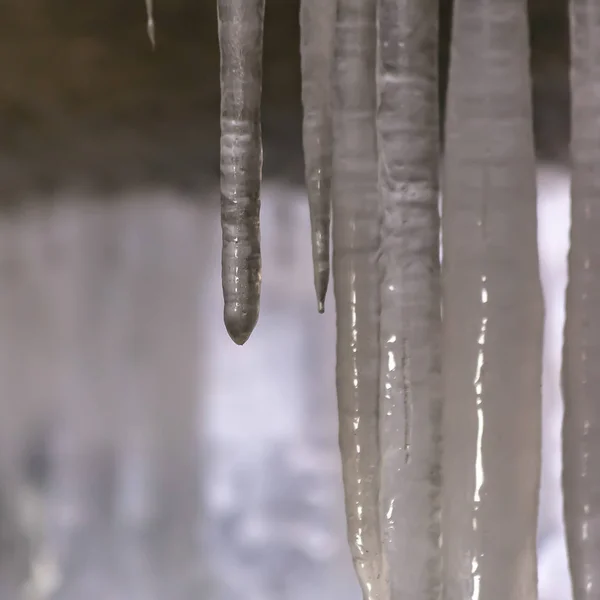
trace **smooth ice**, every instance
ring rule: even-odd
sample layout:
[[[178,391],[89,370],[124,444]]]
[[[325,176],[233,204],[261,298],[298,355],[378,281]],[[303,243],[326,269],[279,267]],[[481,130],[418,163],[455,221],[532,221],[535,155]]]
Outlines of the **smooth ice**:
[[[453,36],[446,116],[442,211],[443,255],[443,359],[444,397],[442,524],[444,560],[444,600],[537,600],[536,536],[541,458],[543,303],[538,265],[535,169],[530,93],[527,4],[524,0],[512,0],[500,4],[473,0],[457,0],[454,6]]]
[[[354,565],[363,591],[363,600],[386,600],[386,589],[382,559],[379,501],[380,468],[379,419],[379,312],[380,300],[377,258],[380,245],[380,214],[377,183],[377,144],[375,126],[375,43],[376,37],[375,0],[341,0],[338,5],[333,83],[333,276],[336,305],[336,376],[339,417],[339,437],[345,493],[349,543]]]
[[[385,571],[384,584],[392,600],[404,598],[438,599],[441,591],[441,455],[442,449],[441,278],[439,258],[440,221],[438,211],[439,181],[439,131],[437,66],[438,6],[436,0],[379,0],[377,20],[377,111],[379,199],[382,211],[381,238],[378,264],[380,271],[380,360],[379,431],[381,451],[380,520]]]

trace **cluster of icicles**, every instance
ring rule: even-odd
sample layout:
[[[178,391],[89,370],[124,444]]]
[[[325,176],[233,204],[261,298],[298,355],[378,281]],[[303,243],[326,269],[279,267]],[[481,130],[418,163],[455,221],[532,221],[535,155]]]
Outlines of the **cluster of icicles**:
[[[543,304],[538,270],[535,173],[526,0],[455,0],[443,165],[440,160],[438,101],[438,0],[302,0],[300,13],[306,178],[311,218],[314,274],[319,310],[323,311],[330,270],[330,225],[332,220],[333,266],[337,321],[337,383],[348,531],[356,571],[366,600],[532,600],[537,597],[536,529],[541,452],[541,384]],[[600,598],[600,378],[600,276],[600,46],[600,4],[595,0],[571,0],[573,152],[572,233],[563,373],[565,402],[564,453],[565,520],[575,600]],[[260,118],[264,0],[217,0],[221,59],[221,191],[223,246],[222,262],[226,328],[237,345],[246,342],[258,320],[261,277],[259,220],[262,155]],[[439,172],[442,180],[443,270],[440,266]],[[154,40],[151,0],[147,0],[149,36]]]

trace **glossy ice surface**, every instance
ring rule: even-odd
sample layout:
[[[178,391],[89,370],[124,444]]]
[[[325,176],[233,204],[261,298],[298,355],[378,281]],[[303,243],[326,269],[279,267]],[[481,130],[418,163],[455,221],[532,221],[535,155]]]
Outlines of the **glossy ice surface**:
[[[453,35],[446,116],[443,198],[443,365],[444,381],[443,480],[444,600],[536,600],[537,573],[536,550],[538,496],[541,461],[541,410],[542,354],[544,310],[538,266],[535,166],[530,92],[527,1],[518,0],[496,3],[483,0],[457,0],[454,7]]]
[[[378,263],[381,272],[380,349],[380,420],[379,429],[382,459],[380,505],[387,588],[393,600],[403,598],[438,599],[441,591],[441,453],[442,449],[441,308],[441,280],[439,256],[438,172],[439,134],[437,64],[438,58],[437,2],[433,0],[379,0],[378,5],[377,117],[379,161],[378,167],[380,198],[382,208],[381,249]]]
[[[569,256],[569,277],[563,372],[565,404],[565,416],[563,432],[565,515],[570,567],[573,574],[573,591],[576,600],[592,600],[600,597],[600,481],[595,467],[600,459],[600,405],[597,388],[600,381],[597,364],[600,357],[600,277],[598,271],[600,256],[598,195],[600,191],[600,178],[597,167],[600,154],[597,142],[600,131],[600,97],[597,65],[600,55],[597,38],[600,33],[600,8],[596,2],[585,0],[574,0],[570,3],[572,63],[571,78],[573,127],[571,147],[573,162],[571,250]]]
[[[379,416],[379,337],[380,279],[377,260],[380,243],[380,214],[377,183],[377,144],[375,126],[375,74],[376,0],[339,0],[336,27],[335,63],[333,78],[333,274],[336,305],[336,376],[339,419],[339,434],[350,550],[365,600],[388,600],[381,544],[379,500],[380,471]]]
[[[244,345],[257,323],[260,303],[261,273],[260,230],[260,191],[263,155],[261,124],[263,33],[265,0],[221,0],[217,3],[221,77],[221,131],[220,154],[221,189],[222,277],[225,326],[235,344]]]

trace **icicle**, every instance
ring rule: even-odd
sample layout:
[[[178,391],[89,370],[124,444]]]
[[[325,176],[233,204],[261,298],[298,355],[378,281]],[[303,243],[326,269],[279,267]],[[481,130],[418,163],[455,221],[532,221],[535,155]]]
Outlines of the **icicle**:
[[[380,394],[380,438],[382,461],[380,503],[385,564],[389,566],[390,598],[438,598],[441,590],[440,514],[441,508],[441,349],[441,295],[439,254],[438,171],[439,135],[437,64],[438,0],[378,0],[377,123],[379,155],[379,184],[382,206],[381,250],[380,263],[382,270],[380,338],[381,367]]]
[[[378,436],[379,326],[379,279],[377,269],[377,256],[379,249],[379,214],[377,186],[375,115],[375,0],[339,0],[336,29],[333,106],[333,245],[334,285],[337,319],[337,387],[339,414],[340,447],[342,455],[349,542],[356,571],[366,600],[381,600],[382,583],[381,548],[378,503],[380,456]]]
[[[260,210],[260,189],[262,166],[262,152],[260,107],[261,103],[263,28],[265,0],[217,0],[221,60],[221,215],[223,240],[222,255],[222,275],[225,323],[229,334],[235,343],[243,345],[255,327],[258,318],[260,297],[261,270],[259,216]]]
[[[154,50],[156,46],[155,27],[153,13],[153,0],[145,0],[146,5],[147,17],[147,33],[152,45]]]
[[[541,437],[541,375],[543,312],[536,240],[536,197],[526,0],[455,0],[447,111],[443,211],[443,346],[444,382],[443,525],[444,599],[531,600],[537,597],[536,537]]]
[[[336,0],[301,0],[300,16],[301,30],[302,100],[304,109],[303,138],[305,165],[305,175],[310,211],[314,280],[319,312],[323,313],[330,273],[331,167],[332,153],[331,104],[330,90],[336,14]]]
[[[600,214],[598,203],[600,192],[600,149],[598,145],[600,134],[600,75],[598,68],[600,57],[600,7],[596,0],[570,0],[571,35],[572,159],[573,164],[571,246],[569,257],[569,281],[567,291],[563,378],[565,410],[563,428],[563,465],[564,515],[574,600],[598,599],[600,592],[600,479],[597,472],[600,461],[600,403],[597,396],[600,383],[600,280],[597,275],[600,262],[600,241],[598,237]]]

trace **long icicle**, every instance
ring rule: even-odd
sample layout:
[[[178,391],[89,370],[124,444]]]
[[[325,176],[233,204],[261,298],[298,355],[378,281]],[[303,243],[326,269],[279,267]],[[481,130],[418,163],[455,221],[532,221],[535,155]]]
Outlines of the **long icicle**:
[[[339,435],[345,495],[349,542],[354,564],[365,600],[383,600],[382,587],[381,543],[378,505],[380,454],[378,435],[379,329],[379,280],[377,268],[380,220],[377,187],[377,153],[375,123],[375,20],[376,0],[338,0],[335,52],[333,107],[333,256],[337,325],[337,387],[339,418]]]
[[[261,109],[263,36],[265,0],[217,0],[221,65],[221,220],[223,241],[222,252],[222,280],[224,299],[224,320],[229,335],[236,344],[241,345],[247,341],[258,321],[261,281],[260,229],[259,224],[262,167]]]
[[[330,274],[331,177],[332,146],[331,93],[332,60],[334,50],[336,7],[337,0],[301,0],[300,9],[301,42],[302,98],[304,112],[303,125],[303,139],[306,183],[310,213],[314,282],[319,312],[323,312]]]
[[[533,600],[537,597],[536,533],[541,454],[541,384],[543,305],[538,267],[535,174],[526,0],[455,0],[447,109],[443,207],[443,378],[444,382],[443,523],[444,599]]]
[[[600,60],[600,7],[596,0],[570,0],[571,35],[572,165],[571,246],[569,256],[569,281],[567,290],[563,377],[563,390],[565,406],[563,428],[563,469],[564,517],[574,600],[592,600],[600,597],[600,479],[597,472],[600,461],[600,402],[598,398],[600,383],[600,281],[597,276],[600,263],[600,242],[598,235],[600,220],[598,201],[600,194],[600,145],[600,102],[599,98],[600,78],[598,67]]]
[[[441,591],[441,548],[440,541],[441,479],[441,281],[439,257],[439,221],[438,204],[439,184],[438,29],[438,0],[378,0],[377,121],[379,160],[379,185],[382,208],[381,249],[380,264],[382,268],[380,340],[381,371],[380,390],[380,440],[382,461],[380,503],[385,564],[389,566],[390,598],[437,599]]]

